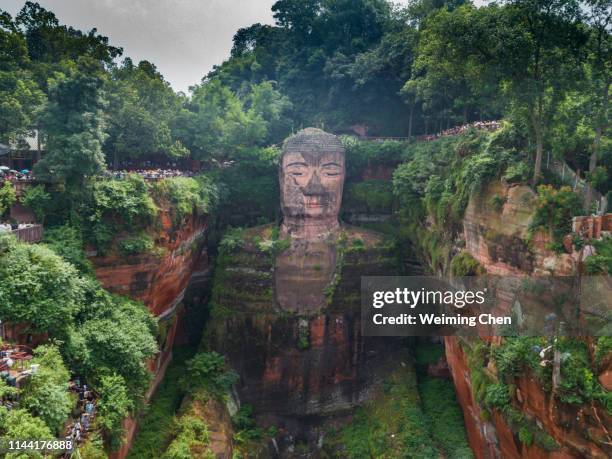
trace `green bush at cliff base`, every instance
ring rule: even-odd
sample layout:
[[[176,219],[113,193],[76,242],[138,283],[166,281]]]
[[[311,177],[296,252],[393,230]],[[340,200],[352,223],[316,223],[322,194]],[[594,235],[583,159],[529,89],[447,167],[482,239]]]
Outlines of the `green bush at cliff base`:
[[[216,457],[208,447],[209,441],[208,428],[205,422],[198,417],[190,415],[185,415],[176,420],[175,425],[175,437],[170,444],[168,448],[161,457],[164,459],[191,459],[195,458],[202,459],[213,459]]]

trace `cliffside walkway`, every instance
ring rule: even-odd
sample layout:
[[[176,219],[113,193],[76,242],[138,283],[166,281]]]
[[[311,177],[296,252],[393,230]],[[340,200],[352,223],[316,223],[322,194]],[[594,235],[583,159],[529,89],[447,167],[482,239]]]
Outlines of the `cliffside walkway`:
[[[469,129],[485,130],[491,132],[498,130],[501,126],[501,122],[496,120],[492,121],[481,121],[453,127],[434,134],[423,135],[415,137],[400,137],[378,136],[359,136],[360,140],[377,141],[412,141],[423,142],[432,141],[444,137],[460,135],[467,131]]]
[[[585,208],[590,208],[593,202],[596,206],[594,212],[598,215],[602,215],[606,213],[608,206],[607,198],[596,190],[592,188],[590,184],[583,179],[563,160],[555,159],[551,159],[549,153],[544,167],[558,177],[564,185],[571,186],[573,190],[581,199]]]

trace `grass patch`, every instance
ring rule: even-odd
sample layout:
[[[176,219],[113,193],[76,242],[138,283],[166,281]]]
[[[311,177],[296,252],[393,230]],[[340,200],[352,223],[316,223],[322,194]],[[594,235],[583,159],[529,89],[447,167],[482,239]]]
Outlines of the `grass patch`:
[[[128,457],[130,459],[140,459],[158,457],[160,451],[164,451],[173,439],[174,416],[179,407],[185,394],[181,388],[179,382],[181,376],[184,372],[186,362],[195,352],[195,348],[190,347],[174,348],[173,359],[168,368],[165,376],[158,389],[147,407],[144,415],[139,422],[139,429]]]
[[[422,402],[423,411],[428,420],[431,434],[435,441],[442,450],[446,459],[465,459],[473,457],[467,438],[462,411],[457,401],[453,384],[450,380],[425,376],[419,379],[418,387]]]
[[[400,367],[385,381],[378,397],[357,410],[351,422],[338,431],[330,433],[330,440],[327,446],[332,448],[331,456],[352,459],[371,457],[402,457],[420,459],[439,457],[440,453],[430,433],[427,419],[421,408],[421,403],[418,391],[415,370],[410,367]]]

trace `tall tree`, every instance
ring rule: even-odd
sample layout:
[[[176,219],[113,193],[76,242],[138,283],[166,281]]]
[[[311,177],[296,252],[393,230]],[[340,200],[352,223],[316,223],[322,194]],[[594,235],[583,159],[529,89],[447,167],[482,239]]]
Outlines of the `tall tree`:
[[[179,112],[182,100],[171,88],[153,64],[147,61],[141,61],[136,67],[128,57],[121,66],[112,72],[112,77],[107,86],[109,105],[107,110],[108,136],[103,148],[117,169],[120,160],[139,158],[149,155],[162,154],[169,158],[174,158],[187,155],[189,151],[172,134],[170,125]]]
[[[580,53],[586,38],[579,25],[580,9],[577,1],[555,0],[509,0],[502,12],[501,20],[489,42],[504,80],[503,87],[515,110],[524,113],[530,126],[535,145],[535,162],[532,182],[534,186],[540,178],[544,145],[550,123],[559,103],[567,91],[576,81],[580,63]]]
[[[43,180],[63,182],[75,190],[84,181],[86,176],[93,176],[102,172],[105,168],[104,156],[102,152],[102,145],[105,138],[102,109],[104,105],[101,90],[105,77],[99,64],[90,58],[81,57],[72,71],[67,75],[61,75],[50,84],[49,104],[44,115],[43,124],[47,139],[46,149],[48,153],[35,165],[34,173]]]
[[[586,19],[590,29],[587,56],[587,67],[586,71],[591,88],[594,109],[593,114],[594,139],[589,161],[589,173],[593,174],[597,166],[598,159],[601,154],[602,137],[609,127],[609,110],[610,88],[612,81],[612,38],[611,34],[612,24],[612,0],[587,0],[586,5]]]

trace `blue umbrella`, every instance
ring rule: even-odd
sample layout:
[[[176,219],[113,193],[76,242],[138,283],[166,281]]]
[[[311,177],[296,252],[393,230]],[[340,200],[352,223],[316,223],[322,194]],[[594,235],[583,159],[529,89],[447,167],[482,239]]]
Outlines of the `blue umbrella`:
[[[29,174],[30,171],[28,169],[24,169],[20,171],[22,172],[20,173],[25,174]]]

